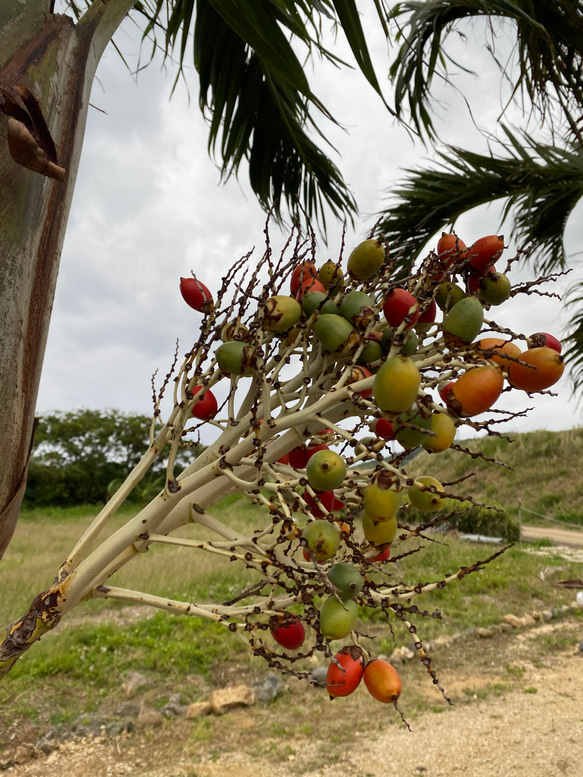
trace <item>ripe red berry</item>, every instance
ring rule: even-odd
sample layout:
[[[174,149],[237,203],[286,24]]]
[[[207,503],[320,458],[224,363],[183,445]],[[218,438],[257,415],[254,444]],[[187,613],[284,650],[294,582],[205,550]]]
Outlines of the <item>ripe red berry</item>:
[[[217,400],[210,389],[206,389],[204,395],[199,399],[195,403],[192,410],[192,415],[201,420],[208,420],[212,418],[216,415],[218,408]],[[198,395],[202,390],[203,386],[196,386],[191,390],[194,396]]]
[[[334,659],[329,665],[326,677],[326,685],[328,693],[331,699],[338,697],[342,697],[347,696],[354,692],[360,683],[364,670],[364,663],[363,652],[359,647],[353,646],[348,646],[343,648],[335,654]]]
[[[180,278],[180,290],[183,298],[188,305],[199,312],[206,312],[213,306],[213,298],[208,288],[194,276],[189,278]]]
[[[401,325],[406,318],[408,318],[406,328],[411,328],[416,323],[419,316],[419,306],[417,301],[411,293],[404,289],[400,288],[396,288],[389,292],[383,304],[383,312],[390,326],[397,327]]]
[[[295,650],[302,646],[305,640],[305,629],[303,624],[300,620],[280,619],[274,621],[270,626],[271,633],[275,641],[284,648],[290,650]]]

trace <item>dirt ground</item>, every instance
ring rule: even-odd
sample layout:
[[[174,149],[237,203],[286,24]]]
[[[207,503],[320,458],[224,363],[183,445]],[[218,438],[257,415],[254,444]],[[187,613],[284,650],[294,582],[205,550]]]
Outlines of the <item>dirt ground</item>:
[[[351,697],[330,702],[324,690],[291,680],[280,697],[269,705],[234,710],[220,717],[166,720],[160,728],[138,730],[129,736],[65,741],[54,752],[5,769],[11,777],[118,777],[129,775],[144,777],[286,777],[295,773],[307,777],[381,777],[456,777],[580,777],[583,772],[583,653],[578,650],[582,620],[575,613],[562,619],[487,639],[471,636],[434,656],[434,664],[453,704],[448,706],[421,665],[411,661],[401,669],[404,688],[400,703],[410,725],[409,731],[391,705],[378,705],[361,688]]]

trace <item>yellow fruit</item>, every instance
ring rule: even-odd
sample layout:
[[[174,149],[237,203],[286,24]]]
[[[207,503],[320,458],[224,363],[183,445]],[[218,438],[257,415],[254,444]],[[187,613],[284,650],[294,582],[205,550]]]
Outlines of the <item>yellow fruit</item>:
[[[367,280],[377,272],[383,264],[385,257],[385,250],[383,245],[377,239],[370,239],[362,242],[352,251],[348,259],[347,265],[348,273],[353,279],[360,280]]]
[[[383,470],[375,482],[369,484],[364,493],[363,504],[364,509],[367,514],[374,519],[379,520],[386,520],[394,516],[397,512],[401,504],[401,500],[399,492],[394,488],[393,477],[389,472]]]
[[[384,361],[376,375],[374,385],[374,398],[376,403],[381,410],[391,413],[401,413],[407,411],[416,399],[421,380],[421,376],[417,367],[411,358],[398,354]]]
[[[437,480],[429,476],[422,476],[415,479],[413,486],[409,487],[407,494],[412,505],[418,509],[425,512],[432,512],[440,509],[443,502],[443,497],[439,494],[444,494],[444,490],[442,484]]]
[[[380,546],[390,544],[394,539],[397,533],[398,525],[396,515],[385,520],[375,520],[370,514],[365,511],[362,517],[362,524],[364,535],[369,542],[376,546]]]
[[[422,447],[429,452],[441,452],[450,447],[454,440],[456,432],[456,427],[454,421],[447,413],[441,412],[434,412],[431,417],[431,422],[430,431],[436,436],[428,435],[422,444]]]

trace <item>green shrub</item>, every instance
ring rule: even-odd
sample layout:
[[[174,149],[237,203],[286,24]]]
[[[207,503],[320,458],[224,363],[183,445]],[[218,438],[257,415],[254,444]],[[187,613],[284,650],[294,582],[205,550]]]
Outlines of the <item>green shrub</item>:
[[[520,538],[520,527],[518,521],[505,510],[497,506],[487,507],[473,505],[469,502],[462,505],[466,508],[462,513],[451,518],[447,522],[450,527],[463,533],[472,534],[477,534],[492,537],[501,537],[508,541],[517,542]]]

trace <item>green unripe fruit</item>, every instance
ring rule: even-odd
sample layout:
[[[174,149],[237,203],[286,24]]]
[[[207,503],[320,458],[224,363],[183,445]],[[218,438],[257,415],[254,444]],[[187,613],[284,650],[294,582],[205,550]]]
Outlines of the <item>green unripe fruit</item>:
[[[380,270],[384,262],[385,256],[385,250],[383,245],[376,239],[370,239],[362,242],[357,246],[353,250],[348,258],[347,267],[349,275],[354,279],[359,280],[367,280]]]
[[[356,362],[361,365],[369,365],[382,359],[384,355],[380,342],[375,340],[368,340],[361,352]]]
[[[446,316],[443,323],[444,338],[448,345],[453,345],[458,347],[469,344],[476,338],[480,331],[483,323],[484,313],[481,302],[475,297],[466,297],[455,304]]]
[[[337,524],[322,519],[309,522],[302,532],[302,536],[318,562],[326,561],[334,556],[339,546],[340,540],[340,530]]]
[[[433,512],[440,509],[444,498],[440,495],[444,493],[443,485],[435,478],[428,476],[422,476],[415,479],[413,486],[409,487],[407,494],[412,505],[418,509],[425,512]]]
[[[436,288],[434,297],[437,304],[443,311],[448,311],[458,302],[466,297],[464,290],[458,285],[452,282],[442,282]]]
[[[268,299],[265,304],[263,323],[264,329],[277,333],[285,331],[294,326],[300,320],[302,309],[300,303],[292,297],[282,295],[278,295]]]
[[[365,538],[371,543],[376,546],[381,546],[389,544],[393,541],[397,533],[398,525],[396,515],[386,520],[375,520],[374,517],[365,511],[362,517],[362,525]]]
[[[306,466],[306,472],[308,480],[312,488],[318,491],[328,491],[339,487],[343,482],[345,478],[347,469],[345,461],[340,455],[333,451],[328,449],[324,449],[316,452],[310,458]]]
[[[419,338],[417,332],[412,329],[403,333],[403,342],[402,346],[400,350],[401,355],[405,356],[409,356],[413,355],[416,351],[419,343]]]
[[[324,602],[321,608],[319,619],[320,630],[322,634],[326,639],[333,640],[343,639],[352,631],[356,623],[358,615],[358,606],[354,600],[348,600],[340,603],[335,597],[329,597]]]
[[[412,449],[424,444],[428,437],[427,432],[431,430],[432,420],[431,415],[425,417],[419,412],[400,415],[395,423],[396,429],[394,437],[406,450]],[[401,425],[404,423],[410,424],[413,427]]]
[[[421,376],[415,363],[407,356],[396,355],[383,362],[376,375],[374,385],[374,398],[377,405],[381,410],[391,413],[399,413],[407,411],[416,399],[421,380]]]
[[[229,374],[240,375],[250,375],[254,373],[256,369],[256,353],[254,348],[240,341],[228,341],[217,348],[215,355],[218,364],[221,369]]]
[[[327,293],[316,291],[308,291],[302,298],[301,307],[308,318],[317,310],[319,310],[319,314],[330,314],[338,316],[339,312],[336,304],[329,299]]]
[[[507,276],[499,272],[489,272],[480,280],[479,291],[480,299],[486,304],[496,306],[501,304],[507,300],[511,295],[512,287],[510,281]]]
[[[340,305],[339,310],[340,314],[357,329],[365,329],[374,321],[375,311],[374,301],[370,296],[363,292],[359,291],[351,291],[345,296]]]
[[[344,600],[351,599],[357,596],[363,588],[364,581],[358,569],[350,563],[340,562],[332,566],[328,572],[328,578],[330,582],[338,591],[339,597]]]
[[[316,320],[314,326],[314,331],[317,339],[322,344],[323,348],[340,358],[349,358],[359,345],[360,338],[355,328],[345,319],[341,315],[324,314],[320,314]]]

